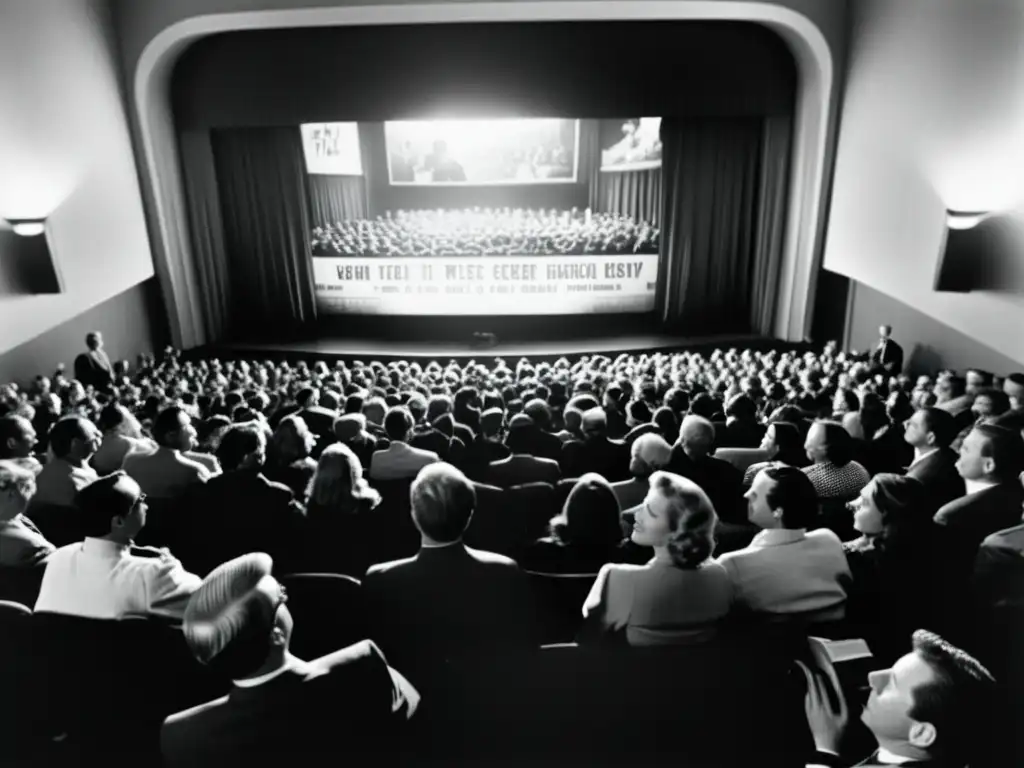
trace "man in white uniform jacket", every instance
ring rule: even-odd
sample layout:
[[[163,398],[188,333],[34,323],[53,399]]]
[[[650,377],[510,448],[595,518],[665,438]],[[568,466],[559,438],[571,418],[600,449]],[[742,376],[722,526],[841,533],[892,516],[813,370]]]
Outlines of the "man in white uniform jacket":
[[[146,523],[146,502],[137,482],[121,470],[103,477],[82,489],[75,499],[87,536],[84,541],[62,547],[50,555],[34,610],[101,619],[116,619],[129,615],[159,615],[181,619],[189,597],[201,585],[201,578],[189,572],[166,550],[132,546],[132,540]]]
[[[757,474],[747,495],[749,520],[762,529],[747,548],[723,554],[718,560],[726,569],[734,585],[736,606],[768,618],[831,621],[841,619],[845,614],[846,589],[851,577],[841,542],[834,532],[826,529],[808,531],[817,516],[817,495],[812,483],[801,470],[779,464],[766,468]]]

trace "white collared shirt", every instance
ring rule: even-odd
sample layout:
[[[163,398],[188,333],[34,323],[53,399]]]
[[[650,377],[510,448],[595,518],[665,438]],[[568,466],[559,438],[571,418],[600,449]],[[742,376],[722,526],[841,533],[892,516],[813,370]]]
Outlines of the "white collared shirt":
[[[67,545],[50,554],[34,610],[99,619],[115,619],[134,614],[157,614],[180,618],[189,597],[201,584],[201,578],[184,570],[180,562],[168,553],[155,550],[146,550],[152,557],[133,554],[130,546],[98,538],[86,538],[83,542]]]
[[[995,486],[997,484],[992,482],[981,480],[966,480],[965,478],[964,483],[965,483],[966,495],[971,495]]]
[[[291,670],[306,671],[308,666],[305,662],[292,655],[291,653],[287,653],[283,664],[275,670],[256,677],[252,677],[240,680],[232,680],[233,684],[242,688],[252,688],[267,682]]]
[[[933,447],[923,453],[919,453],[915,448],[915,456],[914,458],[908,467],[908,470],[916,465],[926,458],[931,455],[939,449],[937,447]]]

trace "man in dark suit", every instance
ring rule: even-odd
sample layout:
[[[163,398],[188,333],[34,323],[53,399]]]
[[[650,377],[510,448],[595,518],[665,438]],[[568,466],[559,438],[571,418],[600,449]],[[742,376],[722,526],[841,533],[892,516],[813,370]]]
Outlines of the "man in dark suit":
[[[103,349],[102,333],[94,331],[86,335],[86,343],[88,351],[77,356],[74,362],[75,377],[85,386],[93,386],[96,391],[107,391],[112,383],[114,372],[109,358]]]
[[[216,453],[224,472],[195,490],[189,506],[191,512],[186,516],[191,530],[178,532],[173,541],[181,543],[183,560],[199,574],[207,573],[224,561],[243,554],[256,551],[269,553],[279,565],[279,572],[287,573],[300,571],[306,543],[305,514],[287,486],[269,480],[260,472],[265,462],[266,442],[263,432],[251,424],[232,425],[222,438]]]
[[[552,418],[550,408],[543,399],[533,398],[525,404],[523,412],[530,419],[530,423],[520,422],[522,426],[510,433],[506,441],[510,449],[518,453],[526,453],[539,458],[551,459],[557,462],[561,459],[562,443],[560,439],[550,432]]]
[[[510,422],[507,443],[512,451],[510,456],[491,462],[482,482],[502,488],[534,482],[557,483],[561,476],[558,463],[552,459],[536,457],[523,450],[516,438],[518,432],[536,429],[531,417],[524,414],[516,414]]]
[[[946,411],[927,406],[916,411],[906,423],[904,439],[914,450],[914,458],[907,470],[906,475],[922,483],[930,501],[930,511],[933,513],[946,504],[963,496],[965,492],[964,482],[956,469],[957,454],[948,447],[956,433],[956,423],[954,417]]]
[[[700,416],[690,415],[683,419],[678,440],[673,447],[672,456],[665,470],[678,474],[695,482],[707,493],[720,519],[725,522],[741,525],[747,525],[747,509],[743,497],[743,474],[730,463],[709,455],[714,443],[715,430],[712,422]]]
[[[333,428],[334,422],[338,415],[337,411],[326,408],[319,404],[319,391],[313,388],[307,387],[300,390],[297,394],[297,403],[300,407],[295,413],[305,421],[310,430],[319,438],[333,438]]]
[[[966,557],[973,561],[978,546],[986,536],[1019,523],[1024,492],[1017,479],[1024,466],[1024,441],[1019,433],[994,425],[980,425],[975,427],[963,442],[956,468],[965,483],[966,495],[943,506],[935,515],[935,521],[948,529],[958,548],[962,548]]]
[[[498,554],[470,549],[461,541],[476,506],[476,493],[472,484],[459,470],[443,462],[424,466],[411,487],[412,518],[421,535],[421,549],[415,557],[371,566],[362,583],[371,618],[371,638],[378,643],[390,659],[419,685],[432,679],[445,660],[481,656],[495,658],[510,652],[527,650],[536,645],[535,612],[527,579],[513,560]]]
[[[838,768],[851,765],[870,767],[890,765],[962,768],[989,748],[981,729],[991,715],[996,683],[991,675],[976,659],[931,632],[919,630],[912,637],[912,652],[900,658],[890,669],[871,672],[868,676],[871,692],[860,718],[878,744],[877,750],[865,760],[855,762],[840,755],[840,744],[849,722],[850,714],[834,670],[812,671],[801,662],[797,662],[807,682],[805,711],[818,754],[807,768]]]
[[[878,345],[872,353],[870,358],[875,373],[881,373],[890,376],[898,375],[902,372],[904,359],[902,347],[891,338],[892,332],[892,327],[888,325],[882,325],[879,329],[880,340]]]
[[[583,440],[570,440],[563,445],[560,463],[563,477],[579,477],[589,472],[596,472],[610,482],[629,479],[629,448],[623,441],[610,439],[607,434],[607,419],[603,408],[595,407],[583,412],[581,429]]]
[[[303,764],[320,764],[330,761],[377,762],[393,753],[419,705],[420,694],[400,673],[389,667],[379,649],[368,640],[308,662],[293,656],[288,649],[294,626],[284,589],[271,574],[273,560],[265,553],[250,553],[223,564],[208,575],[190,601],[184,616],[183,634],[194,656],[213,671],[233,682],[227,696],[167,717],[161,732],[161,751],[167,768],[203,768],[230,764],[247,765],[293,761]]]

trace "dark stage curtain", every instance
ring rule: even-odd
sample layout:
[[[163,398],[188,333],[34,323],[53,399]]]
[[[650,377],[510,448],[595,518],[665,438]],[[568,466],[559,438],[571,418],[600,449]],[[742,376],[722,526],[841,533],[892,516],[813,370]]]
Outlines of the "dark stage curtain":
[[[628,215],[636,219],[658,224],[661,219],[662,185],[662,169],[657,168],[639,171],[626,171],[598,173],[598,196],[594,208],[598,211]]]
[[[666,118],[662,123],[663,162],[662,257],[657,301],[666,327],[693,332],[746,332],[751,330],[755,278],[764,281],[757,291],[776,292],[778,267],[774,267],[776,285],[767,285],[770,274],[756,264],[763,222],[759,222],[761,188],[774,168],[764,166],[765,117],[757,118]],[[762,297],[757,315],[775,312]],[[780,216],[784,202],[767,212]],[[766,243],[764,252],[772,250]]]
[[[216,164],[232,288],[232,332],[272,336],[293,332],[315,317],[316,309],[311,258],[309,204],[305,164],[299,127],[224,130],[213,132],[213,152]]]
[[[185,130],[180,136],[180,141],[183,176],[190,229],[190,239],[196,275],[188,290],[193,310],[207,344],[223,339],[229,327],[232,301],[231,277],[224,234],[218,183],[209,129]]]
[[[766,336],[774,335],[786,222],[791,158],[792,118],[787,115],[767,117],[764,122],[758,206],[756,216],[750,322],[752,332]]]
[[[310,216],[313,226],[324,226],[341,222],[367,218],[367,191],[364,176],[343,176],[311,174],[308,178],[308,184],[310,204]]]

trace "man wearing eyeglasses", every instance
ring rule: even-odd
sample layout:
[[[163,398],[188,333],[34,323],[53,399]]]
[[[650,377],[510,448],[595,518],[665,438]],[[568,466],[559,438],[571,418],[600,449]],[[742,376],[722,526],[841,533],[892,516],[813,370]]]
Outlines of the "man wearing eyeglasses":
[[[184,614],[183,634],[194,656],[214,672],[233,682],[229,695],[166,718],[161,735],[161,751],[167,768],[259,764],[271,764],[279,760],[298,765],[344,764],[356,757],[354,764],[379,765],[395,754],[404,726],[419,707],[420,694],[399,672],[389,667],[377,646],[369,639],[308,662],[291,655],[289,647],[294,625],[283,586],[271,575],[273,560],[266,553],[250,553],[221,564],[208,575],[192,597]]]
[[[61,547],[50,556],[34,610],[101,619],[115,619],[130,615],[158,615],[181,619],[188,599],[201,583],[201,578],[187,571],[167,550],[133,546],[133,540],[146,524],[146,499],[137,482],[121,470],[98,479],[78,492],[75,501],[85,534],[84,541]]]

